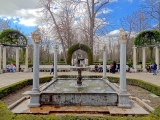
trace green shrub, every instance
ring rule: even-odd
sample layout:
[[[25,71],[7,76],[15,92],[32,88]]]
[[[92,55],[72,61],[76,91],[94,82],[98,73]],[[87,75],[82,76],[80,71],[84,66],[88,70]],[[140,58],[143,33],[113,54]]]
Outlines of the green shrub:
[[[28,65],[29,68],[32,68],[33,66],[32,62],[31,64],[30,62]]]
[[[32,85],[33,80],[31,79],[25,79],[27,80],[23,80],[13,84],[0,88],[0,99],[3,97],[8,95],[15,91],[24,87],[28,85]],[[50,77],[44,77],[40,78],[40,83],[50,82],[49,81],[51,80],[52,76],[48,76]]]

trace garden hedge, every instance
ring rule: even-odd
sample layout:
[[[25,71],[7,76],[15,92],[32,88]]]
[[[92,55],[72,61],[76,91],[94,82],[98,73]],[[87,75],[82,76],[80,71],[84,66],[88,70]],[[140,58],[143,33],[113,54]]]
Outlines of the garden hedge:
[[[95,117],[89,116],[73,116],[68,114],[68,115],[61,116],[49,115],[42,115],[24,114],[16,114],[12,113],[2,101],[0,101],[0,120],[160,120],[160,105],[156,108],[154,112],[147,116],[140,117],[124,116],[104,116],[93,116]],[[127,78],[127,84],[132,85],[138,86],[143,88],[157,95],[160,95],[160,86],[155,85],[138,79],[135,79]],[[28,79],[2,88],[0,88],[0,92],[1,98],[13,92],[17,89],[19,89],[25,86],[33,84],[32,83],[32,79]],[[50,77],[44,77],[40,78],[40,83],[47,82],[48,82],[51,80],[52,76],[48,76]],[[108,77],[111,82],[115,82],[117,83],[119,82],[119,78],[117,77],[110,77],[110,76]],[[57,77],[64,78],[71,77],[75,78],[77,76],[73,75],[73,76],[62,75]],[[99,76],[95,75],[97,76],[85,76],[83,77],[94,78],[92,77],[100,78],[103,76]]]
[[[33,81],[33,79],[26,79],[24,80],[23,80],[13,84],[0,88],[0,100],[3,96],[4,97],[19,89],[20,89],[28,85],[32,85]],[[43,83],[48,82],[52,79],[50,78],[53,78],[53,76],[47,76],[49,77],[44,77],[40,78],[40,83]]]

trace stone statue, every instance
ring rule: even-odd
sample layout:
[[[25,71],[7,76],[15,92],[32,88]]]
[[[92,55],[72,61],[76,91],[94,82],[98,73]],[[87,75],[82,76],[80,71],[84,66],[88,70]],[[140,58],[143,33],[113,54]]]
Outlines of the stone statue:
[[[55,43],[54,45],[54,49],[57,50],[58,50],[58,43]]]
[[[103,51],[107,50],[106,49],[106,44],[104,44],[103,47]]]
[[[127,41],[128,34],[121,28],[120,27],[119,39],[121,43],[126,43]]]
[[[31,32],[31,36],[33,40],[35,43],[39,43],[41,40],[40,29],[39,28],[37,29],[32,33]]]

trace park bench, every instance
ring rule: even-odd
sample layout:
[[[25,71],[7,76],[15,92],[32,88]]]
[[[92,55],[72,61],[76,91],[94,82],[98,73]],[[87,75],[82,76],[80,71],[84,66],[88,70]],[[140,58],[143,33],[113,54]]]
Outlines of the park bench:
[[[57,65],[57,71],[60,72],[69,72],[70,70],[70,65]],[[39,65],[39,71],[42,72],[50,72],[50,71],[52,67],[52,65]],[[24,68],[25,70],[25,65],[22,65],[20,66],[23,73]],[[32,70],[29,71],[31,72],[32,71],[33,72],[33,66],[32,68],[28,68],[31,69],[32,69]]]
[[[137,72],[142,72],[143,71],[141,65],[136,65],[136,68]]]

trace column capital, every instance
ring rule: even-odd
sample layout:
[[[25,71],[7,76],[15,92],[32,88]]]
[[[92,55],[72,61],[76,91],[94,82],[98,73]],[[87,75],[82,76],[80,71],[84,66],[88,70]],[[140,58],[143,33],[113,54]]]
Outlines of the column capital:
[[[25,48],[27,48],[25,49],[29,48],[28,44]]]
[[[154,48],[159,48],[159,46],[154,46]]]
[[[54,46],[54,50],[56,50],[57,52],[58,48],[58,43],[55,43]]]
[[[31,34],[33,41],[37,44],[39,44],[41,40],[40,31],[39,27],[38,29],[37,29],[32,33]]]
[[[131,48],[136,49],[137,47],[135,45]]]
[[[17,47],[15,48],[19,50],[20,48],[21,47]]]
[[[103,51],[107,51],[106,50],[107,47],[105,43],[103,46]]]
[[[128,34],[122,29],[124,28],[120,28],[119,39],[119,40],[121,44],[125,44],[127,41]]]
[[[142,49],[145,49],[149,47],[147,47],[142,47]]]

